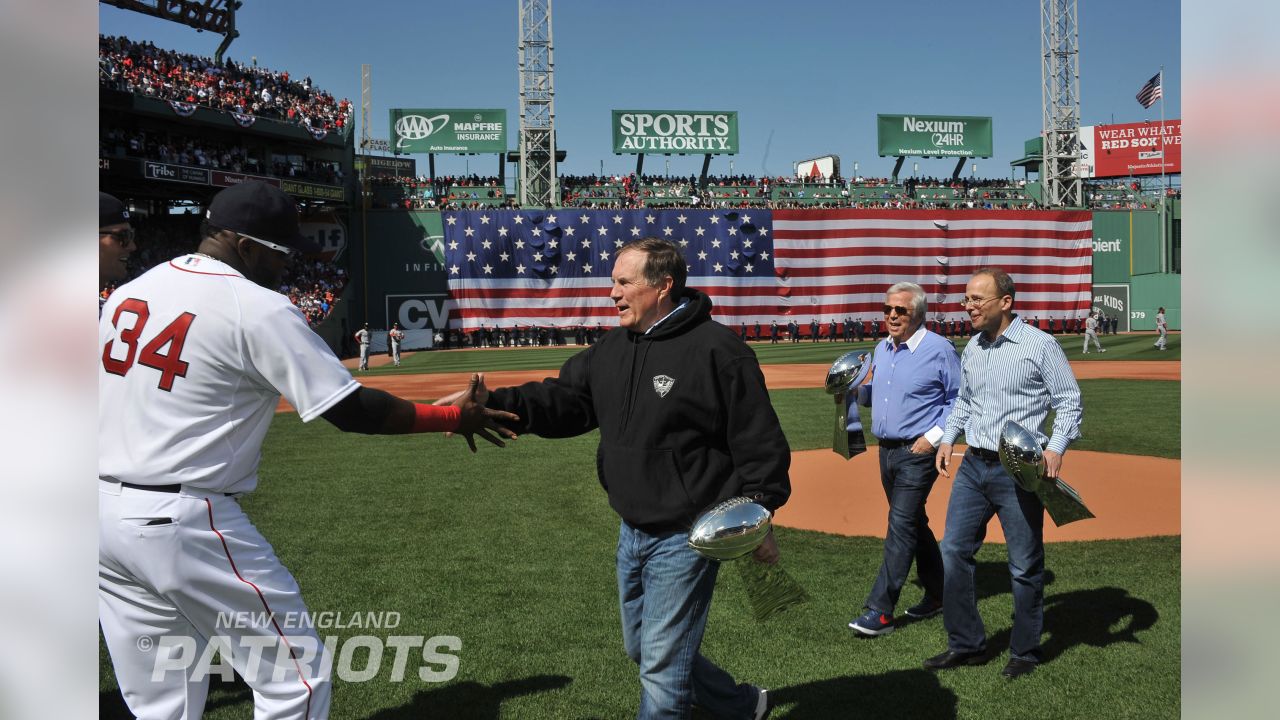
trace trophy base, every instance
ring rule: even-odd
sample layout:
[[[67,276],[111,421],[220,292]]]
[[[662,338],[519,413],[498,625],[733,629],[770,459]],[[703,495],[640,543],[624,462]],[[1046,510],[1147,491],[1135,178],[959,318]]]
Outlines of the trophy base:
[[[762,622],[790,607],[807,602],[810,595],[778,564],[768,564],[759,562],[750,557],[745,557],[735,561],[744,583],[754,618],[757,622]]]

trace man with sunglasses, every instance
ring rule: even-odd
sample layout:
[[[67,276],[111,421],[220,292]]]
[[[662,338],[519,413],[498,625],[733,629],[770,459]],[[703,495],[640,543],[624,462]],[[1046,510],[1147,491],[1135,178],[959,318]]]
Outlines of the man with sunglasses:
[[[938,544],[928,522],[925,504],[938,474],[934,461],[934,448],[941,439],[961,382],[959,356],[950,342],[925,328],[926,294],[918,284],[901,281],[888,288],[883,310],[889,337],[875,345],[871,379],[848,397],[848,413],[856,418],[855,402],[872,408],[872,431],[879,443],[878,453],[882,485],[890,509],[882,563],[861,615],[850,622],[849,627],[863,636],[880,636],[894,631],[894,611],[914,560],[925,594],[920,602],[904,611],[911,618],[926,618],[941,612],[943,593],[943,566]]]
[[[125,279],[128,274],[128,259],[136,249],[134,229],[130,225],[129,214],[123,203],[112,195],[100,192],[99,205],[100,215],[99,262],[99,290],[105,289],[108,285]],[[100,296],[100,314],[106,299]]]
[[[358,384],[278,287],[289,255],[317,248],[300,233],[296,202],[276,187],[252,180],[221,191],[209,205],[198,251],[161,264],[119,288],[107,301],[99,327],[99,606],[101,627],[128,710],[138,717],[200,717],[206,700],[213,645],[254,691],[255,717],[323,719],[329,714],[331,657],[310,621],[298,585],[236,501],[257,486],[261,446],[282,394],[306,422],[322,417],[347,433],[388,434],[445,431],[479,435],[496,444],[513,435],[495,422],[517,416],[484,408],[475,400],[484,390],[480,376],[448,406],[419,405]]]
[[[963,304],[976,331],[962,352],[963,381],[936,456],[936,467],[943,476],[950,477],[952,445],[962,432],[969,446],[952,485],[941,549],[944,566],[944,625],[948,633],[948,650],[923,662],[926,669],[939,670],[986,662],[986,635],[975,597],[975,554],[981,546],[991,517],[998,515],[1005,538],[1012,581],[1014,620],[1009,642],[1010,658],[1001,674],[1010,680],[1034,671],[1042,658],[1040,643],[1043,622],[1044,508],[1037,496],[1020,488],[1003,468],[998,456],[999,440],[1007,422],[1013,421],[1034,433],[1045,449],[1046,476],[1057,478],[1068,443],[1078,438],[1083,411],[1079,388],[1062,348],[1052,337],[1022,321],[1014,311],[1015,284],[1001,268],[981,268],[969,279]],[[1050,437],[1041,431],[1051,408],[1056,413]]]

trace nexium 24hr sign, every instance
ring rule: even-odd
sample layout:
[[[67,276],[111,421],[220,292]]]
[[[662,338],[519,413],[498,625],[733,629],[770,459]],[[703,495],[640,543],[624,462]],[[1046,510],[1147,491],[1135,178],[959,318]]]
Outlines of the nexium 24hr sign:
[[[390,111],[391,129],[391,150],[398,154],[427,153],[503,153],[507,151],[506,109],[405,109],[397,108]]]
[[[988,158],[992,156],[992,119],[988,117],[966,116],[894,115],[878,114],[877,119],[878,143],[878,155],[883,156],[968,157]]]
[[[612,110],[613,152],[620,154],[658,154],[675,153],[698,154],[737,154],[739,150],[737,111],[666,111]]]

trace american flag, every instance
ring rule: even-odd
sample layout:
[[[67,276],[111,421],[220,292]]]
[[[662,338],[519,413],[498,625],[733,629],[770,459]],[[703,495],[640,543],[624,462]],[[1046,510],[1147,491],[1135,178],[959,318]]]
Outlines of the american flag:
[[[1149,108],[1156,100],[1162,98],[1162,70],[1147,81],[1137,94],[1136,98],[1141,105],[1145,108]]]
[[[444,213],[445,266],[450,290],[450,327],[469,329],[479,327],[617,325],[617,312],[608,297],[615,253],[628,242],[649,236],[669,239],[681,245],[689,266],[689,285],[712,296],[714,319],[728,325],[797,321],[801,323],[880,318],[885,288],[904,279],[920,284],[928,294],[929,318],[965,319],[959,303],[971,272],[988,264],[1005,268],[1018,284],[1016,307],[1025,317],[1078,317],[1091,307],[1092,216],[1088,211],[874,210],[855,209],[737,210],[668,209],[600,210],[566,208],[557,210],[473,210]]]

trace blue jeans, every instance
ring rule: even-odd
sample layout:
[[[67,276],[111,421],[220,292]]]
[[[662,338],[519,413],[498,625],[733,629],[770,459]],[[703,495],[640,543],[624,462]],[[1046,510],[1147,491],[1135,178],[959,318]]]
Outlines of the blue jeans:
[[[937,476],[933,453],[913,454],[908,446],[878,450],[882,484],[889,503],[888,527],[885,539],[883,560],[873,587],[865,602],[865,607],[892,616],[914,559],[927,598],[941,600],[943,596],[943,564],[937,541],[928,524],[925,503]]]
[[[617,552],[617,572],[624,646],[629,657],[639,665],[642,694],[638,718],[688,718],[694,704],[716,716],[729,719],[751,718],[759,696],[751,685],[737,684],[731,676],[699,653],[719,565],[700,556],[687,546],[688,532],[671,532],[653,535],[631,527],[624,520],[621,524]]]
[[[953,483],[948,509],[944,537],[941,548],[945,571],[944,598],[944,625],[948,633],[949,649],[959,652],[985,651],[986,638],[984,626],[978,610],[975,586],[975,554],[982,544],[988,523],[993,514],[998,516],[1006,539],[1014,608],[1014,619],[1010,642],[1010,657],[1035,662],[1041,661],[1040,639],[1043,623],[1043,580],[1044,558],[1043,531],[1044,509],[1038,497],[1018,487],[999,463],[983,460],[970,452],[966,454]]]

